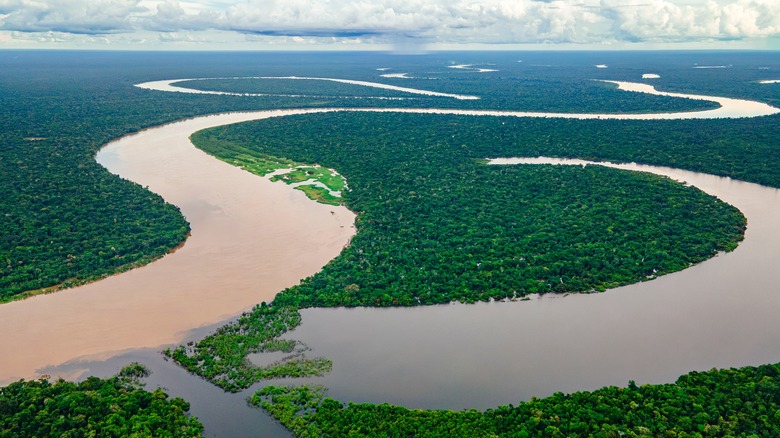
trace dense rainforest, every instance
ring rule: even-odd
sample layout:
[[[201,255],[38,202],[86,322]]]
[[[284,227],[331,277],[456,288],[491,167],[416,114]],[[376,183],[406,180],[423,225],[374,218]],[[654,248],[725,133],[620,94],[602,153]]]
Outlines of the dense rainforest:
[[[614,86],[590,79],[640,81],[643,73],[658,73],[662,78],[649,81],[663,90],[750,98],[779,105],[780,86],[759,85],[759,79],[777,79],[780,63],[776,56],[762,53],[621,53],[523,54],[449,53],[412,57],[379,54],[147,53],[2,51],[0,55],[0,188],[0,300],[14,299],[30,291],[84,282],[147,262],[172,250],[186,237],[188,226],[176,208],[139,186],[116,178],[94,162],[94,153],[106,142],[146,127],[201,114],[237,110],[304,107],[449,107],[511,110],[649,112],[705,108],[711,104],[615,91]],[[439,293],[407,290],[395,297],[388,292],[392,273],[421,279],[414,270],[392,272],[397,261],[412,262],[444,244],[460,244],[452,255],[460,267],[454,284],[434,284],[439,290],[450,290],[447,300],[471,300],[521,296],[516,290],[501,290],[507,281],[516,284],[507,272],[528,263],[523,252],[500,264],[488,234],[518,232],[529,217],[508,217],[517,198],[538,218],[579,227],[557,236],[554,227],[524,240],[543,267],[525,292],[595,290],[681,268],[717,251],[731,249],[745,227],[739,214],[703,195],[659,178],[634,176],[599,168],[489,167],[479,160],[493,155],[544,155],[641,162],[698,170],[780,187],[777,117],[741,120],[643,122],[427,117],[395,115],[390,119],[404,128],[380,123],[374,130],[371,115],[365,115],[355,129],[379,137],[387,148],[405,128],[406,140],[385,163],[372,162],[362,172],[391,172],[392,184],[375,184],[365,175],[358,186],[361,169],[352,169],[344,202],[361,214],[361,233],[372,227],[383,232],[364,237],[363,248],[401,248],[410,252],[343,254],[365,264],[372,281],[362,288],[348,270],[312,277],[301,287],[287,291],[276,304],[262,305],[201,343],[168,352],[182,362],[189,362],[231,391],[259,378],[321,373],[331,366],[326,359],[302,360],[259,371],[245,362],[246,352],[290,350],[294,346],[274,338],[299,323],[297,306],[350,304],[415,304],[416,299],[443,302]],[[234,139],[242,149],[260,144],[272,159],[289,158],[344,170],[337,157],[349,148],[360,157],[342,114],[284,119],[279,126],[294,142],[275,137]],[[300,83],[311,96],[287,96],[288,84],[235,81],[193,84],[218,89],[265,92],[272,85],[281,87],[272,96],[243,97],[150,92],[132,86],[142,81],[196,77],[291,76],[337,77],[481,96],[479,100],[459,101],[324,83]],[[664,199],[663,208],[680,213],[673,219],[692,225],[693,238],[684,242],[693,253],[661,251],[624,258],[632,239],[671,232],[651,245],[671,245],[681,233],[666,228],[639,204]],[[578,280],[569,274],[584,266],[559,264],[543,258],[545,237],[568,256],[601,254],[613,277]],[[451,213],[469,200],[475,201],[474,215],[461,226],[441,216],[421,229],[410,228],[409,217],[392,216],[392,207],[411,215],[439,205]],[[741,392],[742,405],[733,404],[737,417],[753,423],[772,421],[772,412]],[[721,385],[741,384],[754,389],[767,377],[761,373],[725,374]],[[616,216],[619,207],[634,213],[613,229],[586,230],[599,218]],[[19,382],[6,388],[24,392],[24,386],[84,385],[89,396],[98,383],[92,378],[80,384]],[[55,423],[60,413],[41,411],[29,426]],[[707,215],[721,237],[694,232]],[[499,71],[482,73],[446,67],[467,62]],[[390,66],[392,72],[408,72],[412,79],[382,78],[377,68]],[[553,195],[550,200],[516,197],[521,189]],[[334,300],[316,293],[319,280],[338,292]],[[680,411],[666,410],[662,421],[691,418]],[[326,124],[312,143],[298,139],[318,129],[314,122]],[[469,247],[466,237],[490,240],[488,247]],[[605,239],[566,248],[567,242],[583,242],[588,233]],[[430,242],[445,228],[455,233],[443,242]],[[489,209],[484,195],[511,205]],[[499,252],[512,248],[512,239],[494,242]],[[589,182],[596,186],[609,202],[589,193]],[[397,246],[422,239],[427,248]],[[326,143],[346,149],[312,151]],[[725,65],[724,69],[694,69],[698,65]],[[479,229],[484,220],[500,228]],[[421,163],[430,170],[424,174],[414,169]],[[605,404],[617,394],[601,394]],[[623,189],[622,200],[610,191]],[[608,69],[596,69],[593,64],[609,64]],[[491,257],[474,261],[474,253]]]
[[[649,279],[684,268],[735,247],[745,230],[745,219],[736,209],[691,187],[657,176],[594,166],[488,166],[481,157],[527,155],[524,137],[511,134],[517,129],[502,118],[489,125],[481,118],[418,114],[328,113],[263,120],[201,131],[191,137],[196,145],[228,162],[251,155],[266,163],[277,157],[334,168],[348,180],[349,188],[344,194],[345,206],[358,213],[356,234],[348,247],[319,273],[278,294],[270,306],[262,306],[191,347],[180,347],[167,353],[184,367],[229,391],[240,390],[267,376],[301,376],[301,368],[318,375],[323,365],[297,360],[292,368],[258,369],[245,361],[246,354],[267,351],[264,345],[280,334],[274,315],[284,315],[297,308],[344,306],[401,306],[514,299],[537,293],[593,292]],[[315,131],[323,125],[330,127],[326,136]],[[291,318],[285,327],[294,328],[300,321]]]
[[[706,103],[615,91],[614,86],[590,79],[639,80],[644,72],[660,73],[662,79],[650,81],[665,89],[754,98],[772,103],[780,97],[779,87],[757,84],[760,79],[771,79],[777,61],[763,53],[720,54],[714,53],[655,53],[651,56],[625,53],[571,53],[564,57],[542,53],[487,54],[483,53],[433,54],[422,57],[379,54],[243,53],[172,54],[96,52],[4,51],[0,57],[0,93],[4,104],[0,110],[0,184],[5,194],[0,200],[0,300],[7,301],[28,292],[73,285],[142,264],[167,253],[183,241],[189,229],[175,208],[142,188],[112,176],[92,160],[99,147],[110,140],[150,126],[200,114],[234,110],[320,106],[337,107],[374,106],[447,107],[561,111],[609,110],[617,112],[702,108]],[[200,86],[260,87],[260,91],[282,87],[272,96],[246,97],[150,92],[132,86],[143,81],[192,77],[288,76],[292,75],[354,79],[478,96],[480,100],[462,101],[332,83],[272,80],[265,86],[262,81],[201,82]],[[745,120],[742,131],[756,137],[741,140],[731,155],[747,154],[747,162],[771,172],[776,154],[769,155],[777,140],[766,134],[770,121]],[[614,138],[631,138],[623,126],[606,123],[597,128]],[[483,73],[447,67],[467,62],[499,71]],[[778,182],[739,171],[732,176],[774,185]],[[711,142],[729,141],[719,130],[730,130],[731,123],[716,126]],[[550,134],[576,134],[578,126],[569,127],[556,124]],[[646,158],[657,164],[679,165],[670,155]],[[387,72],[408,72],[411,79],[381,78]],[[671,130],[691,134],[712,132],[679,128],[670,121]],[[649,141],[665,135],[668,129],[651,129]],[[697,65],[728,65],[728,69],[692,69]],[[299,86],[305,93],[285,96]],[[595,69],[594,64],[609,64],[607,69]],[[392,97],[404,100],[372,99],[368,97]]]
[[[358,214],[357,233],[348,247],[320,273],[278,296],[274,301],[301,307],[413,305],[523,297],[533,293],[562,292],[588,292],[640,281],[680,269],[737,246],[745,227],[744,218],[734,209],[697,190],[659,177],[591,166],[489,166],[480,161],[483,157],[529,155],[524,146],[536,141],[516,134],[527,130],[497,118],[491,125],[482,120],[472,125],[472,118],[460,116],[358,113],[297,116],[215,128],[193,138],[197,146],[225,158],[252,150],[270,156],[279,156],[336,169],[347,179],[350,189],[344,195],[346,206]],[[318,126],[330,126],[327,134],[318,133]]]
[[[189,404],[180,398],[169,399],[164,390],[158,389],[151,392],[144,390],[138,380],[149,373],[144,367],[136,363],[123,368],[118,375],[105,379],[90,377],[78,383],[59,380],[52,382],[46,379],[27,381],[22,380],[0,388],[0,437],[179,437],[190,437],[201,436],[203,427],[198,420],[188,415]]]
[[[241,75],[255,74],[259,68],[270,74],[289,72],[287,65],[294,65],[311,73],[325,57],[300,54],[280,54],[269,65],[266,54],[236,54],[133,53],[63,51],[0,51],[0,185],[4,194],[0,199],[0,303],[35,293],[75,285],[146,263],[171,251],[184,241],[190,229],[178,209],[144,188],[111,175],[94,160],[95,153],[107,142],[145,128],[192,116],[225,111],[326,105],[340,106],[340,99],[319,99],[271,97],[237,99],[229,96],[199,96],[147,91],[132,86],[143,81],[190,76],[214,76],[228,70]],[[338,66],[337,56],[326,62]]]
[[[632,382],[626,387],[608,387],[569,394],[557,393],[548,397],[482,411],[473,410],[459,411],[415,410],[384,404],[347,404],[325,397],[325,389],[314,386],[288,387],[267,387],[252,396],[251,403],[264,408],[299,437],[397,437],[404,436],[427,437],[453,436],[472,437],[560,437],[568,436],[627,437],[766,437],[780,435],[780,364],[695,372],[681,376],[674,384],[637,385]]]

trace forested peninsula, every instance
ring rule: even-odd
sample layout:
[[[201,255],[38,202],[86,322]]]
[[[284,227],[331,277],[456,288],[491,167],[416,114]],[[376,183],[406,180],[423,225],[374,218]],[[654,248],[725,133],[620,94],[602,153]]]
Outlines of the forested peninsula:
[[[734,249],[745,228],[744,218],[734,209],[701,192],[660,177],[590,166],[583,167],[521,166],[498,167],[485,165],[481,158],[499,156],[532,156],[523,146],[536,143],[536,138],[525,139],[526,129],[502,118],[489,122],[466,116],[349,113],[305,115],[215,128],[192,137],[197,146],[226,160],[240,154],[282,157],[336,169],[348,180],[350,189],[343,194],[347,207],[358,213],[358,232],[348,248],[320,273],[276,298],[275,302],[305,307],[410,305],[515,298],[535,293],[595,291],[643,280],[685,268],[720,252]],[[330,126],[326,134],[319,133],[319,126]]]
[[[228,162],[254,157],[263,163],[286,159],[333,168],[345,177],[350,187],[343,194],[345,205],[357,213],[357,232],[348,247],[317,274],[278,294],[272,303],[263,305],[192,346],[182,346],[167,352],[176,362],[227,390],[237,391],[265,378],[321,374],[325,366],[320,358],[275,365],[261,370],[246,361],[246,354],[270,350],[274,338],[299,324],[299,318],[289,316],[299,308],[345,306],[405,306],[520,299],[530,294],[601,291],[680,270],[735,247],[745,233],[745,218],[736,209],[692,187],[657,176],[593,166],[488,166],[482,157],[527,155],[526,140],[508,119],[499,118],[489,124],[475,117],[415,114],[329,113],[264,120],[205,130],[191,136],[195,145]],[[326,135],[318,134],[319,126],[330,126]]]

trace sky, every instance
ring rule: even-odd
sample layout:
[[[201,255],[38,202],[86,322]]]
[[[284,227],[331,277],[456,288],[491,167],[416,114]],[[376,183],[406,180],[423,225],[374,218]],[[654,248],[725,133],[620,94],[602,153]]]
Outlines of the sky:
[[[586,50],[637,49],[737,49],[780,50],[780,0],[235,0],[0,0],[0,48],[183,50],[389,50],[405,52],[468,49],[582,49]]]

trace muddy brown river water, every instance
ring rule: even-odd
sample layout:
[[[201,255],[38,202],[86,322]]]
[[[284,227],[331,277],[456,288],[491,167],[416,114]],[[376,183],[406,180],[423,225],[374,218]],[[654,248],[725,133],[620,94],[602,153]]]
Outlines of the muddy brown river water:
[[[323,265],[339,253],[354,233],[354,215],[345,208],[328,206],[309,201],[304,194],[283,184],[273,183],[215,159],[193,147],[187,138],[193,132],[207,127],[283,113],[268,112],[261,114],[235,114],[204,117],[153,128],[111,143],[99,152],[97,160],[119,176],[141,183],[179,207],[191,225],[192,233],[182,248],[149,265],[87,285],[0,306],[0,332],[4,333],[0,348],[0,381],[7,382],[21,377],[34,378],[46,367],[77,359],[104,358],[129,349],[153,347],[180,342],[190,330],[229,319],[263,301],[270,301],[277,292],[320,270]]]

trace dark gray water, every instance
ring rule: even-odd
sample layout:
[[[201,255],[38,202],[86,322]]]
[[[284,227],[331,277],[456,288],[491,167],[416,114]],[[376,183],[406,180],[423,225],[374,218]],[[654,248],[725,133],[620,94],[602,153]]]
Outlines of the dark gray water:
[[[334,360],[333,372],[318,381],[329,387],[331,396],[344,401],[386,402],[421,408],[488,408],[550,394],[557,391],[569,392],[611,385],[625,386],[632,379],[640,383],[671,382],[687,371],[780,362],[780,324],[776,323],[780,305],[780,196],[778,190],[724,178],[671,169],[632,166],[644,170],[667,174],[696,186],[738,207],[749,218],[746,239],[736,250],[680,272],[647,282],[590,295],[549,296],[511,303],[454,304],[439,306],[396,309],[311,309],[303,311],[303,325],[286,336],[306,342],[316,353]]]
[[[247,400],[253,391],[249,390],[236,394],[227,393],[208,382],[188,372],[163,356],[159,349],[139,349],[120,354],[107,360],[84,361],[76,360],[42,371],[54,375],[63,374],[67,375],[96,376],[104,378],[117,374],[123,367],[133,362],[141,363],[151,370],[151,375],[143,380],[146,390],[161,388],[171,397],[181,397],[190,403],[190,414],[198,418],[204,425],[204,437],[292,437],[291,433],[263,411],[248,404]],[[218,324],[200,328],[187,333],[184,342],[201,338],[225,323]]]
[[[62,367],[65,371],[70,367],[77,369],[88,368],[88,374],[103,377],[114,375],[124,366],[132,362],[139,362],[152,370],[152,374],[144,380],[147,390],[162,388],[172,397],[182,397],[191,404],[190,413],[201,421],[205,425],[204,437],[278,437],[293,436],[287,430],[260,409],[250,406],[246,401],[248,394],[244,393],[234,394],[226,393],[217,387],[187,372],[172,362],[167,360],[156,350],[139,350],[112,358],[107,361],[69,364]]]

